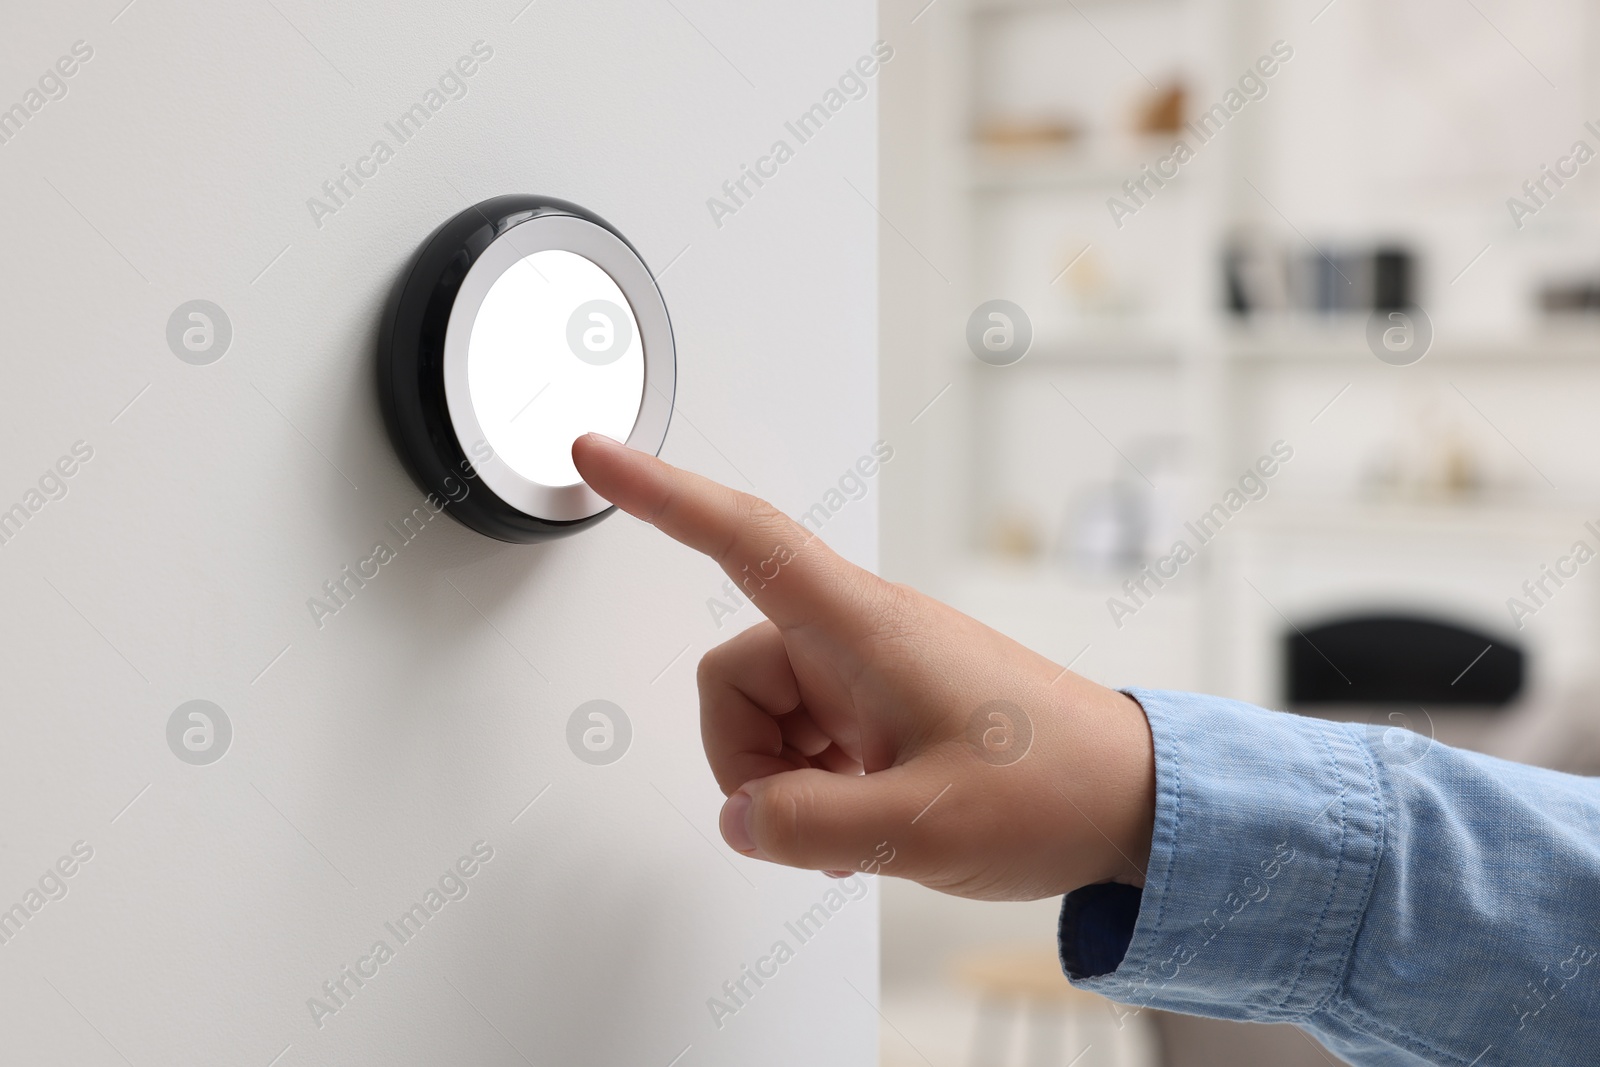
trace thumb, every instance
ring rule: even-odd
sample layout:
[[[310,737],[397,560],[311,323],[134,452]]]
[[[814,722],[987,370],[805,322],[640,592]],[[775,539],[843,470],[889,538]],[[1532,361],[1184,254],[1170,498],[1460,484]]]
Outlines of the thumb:
[[[865,775],[846,775],[815,768],[787,771],[749,782],[727,798],[719,824],[727,844],[744,855],[802,869],[855,872],[876,864],[901,877],[916,877],[904,858],[914,840],[916,818],[938,792],[904,765]]]

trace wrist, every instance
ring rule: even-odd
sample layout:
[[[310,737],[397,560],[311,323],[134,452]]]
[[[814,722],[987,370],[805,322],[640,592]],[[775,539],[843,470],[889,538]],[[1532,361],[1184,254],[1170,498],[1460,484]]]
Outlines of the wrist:
[[[1057,789],[1068,802],[1065,816],[1071,825],[1068,839],[1079,842],[1085,862],[1076,868],[1072,889],[1103,881],[1143,886],[1154,832],[1156,785],[1153,735],[1143,707],[1130,695],[1072,676],[1075,684],[1066,696],[1071,775]]]
[[[1137,886],[1143,886],[1148,867],[1153,838],[1156,809],[1156,775],[1153,734],[1146,714],[1136,699],[1121,691],[1110,691],[1120,708],[1120,724],[1125,736],[1121,748],[1126,795],[1122,799],[1123,824],[1119,828],[1121,839],[1119,851],[1123,864],[1114,880]]]

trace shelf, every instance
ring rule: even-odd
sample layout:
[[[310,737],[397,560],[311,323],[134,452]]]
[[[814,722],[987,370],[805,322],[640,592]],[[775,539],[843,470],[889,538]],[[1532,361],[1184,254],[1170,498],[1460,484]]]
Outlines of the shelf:
[[[1036,339],[1025,358],[1009,367],[994,367],[975,359],[969,350],[962,348],[955,352],[956,361],[984,371],[1002,372],[1008,369],[1030,366],[1069,367],[1127,367],[1131,369],[1146,369],[1177,366],[1183,362],[1183,350],[1177,341],[1154,337],[1103,335],[1058,336]]]
[[[1027,597],[1040,596],[1070,600],[1084,599],[1097,604],[1107,596],[1120,592],[1125,574],[1100,574],[1082,571],[1065,563],[1041,557],[1030,560],[1013,560],[993,554],[969,552],[953,570],[953,580],[963,585]]]
[[[1289,329],[1223,329],[1219,346],[1225,360],[1243,370],[1275,369],[1287,366],[1379,365],[1365,343],[1359,325],[1339,324],[1321,327],[1313,323]],[[1131,370],[1183,366],[1188,353],[1185,343],[1175,338],[1147,333],[1134,328],[1125,332],[1103,329],[1058,332],[1036,338],[1026,357],[1013,367],[1040,365],[1052,367],[1125,367]],[[1546,330],[1519,337],[1481,338],[1452,343],[1436,340],[1421,366],[1443,362],[1491,367],[1502,365],[1555,365],[1592,361],[1600,368],[1600,327],[1580,330]],[[950,350],[953,362],[985,370],[1004,371],[1005,367],[992,368],[975,359],[964,346]]]
[[[1394,536],[1403,533],[1417,533],[1454,539],[1459,537],[1525,539],[1533,531],[1549,530],[1557,534],[1580,535],[1584,525],[1600,512],[1587,511],[1580,505],[1550,500],[1537,494],[1519,496],[1503,493],[1472,500],[1430,502],[1357,498],[1318,505],[1299,503],[1260,512],[1247,531],[1247,536],[1273,538],[1305,532]]]
[[[988,17],[1015,14],[1028,14],[1041,12],[1072,11],[1074,7],[1096,7],[1179,6],[1184,0],[1080,0],[1075,4],[1067,0],[967,0],[967,14],[976,17]]]
[[[1140,168],[1169,153],[1178,134],[1103,139],[1100,143],[1074,142],[1057,147],[1004,148],[975,144],[968,151],[967,186],[974,193],[996,193],[1061,189],[1108,194],[1139,174]],[[1193,182],[1171,182],[1167,191],[1178,194]]]
[[[1230,359],[1243,364],[1325,363],[1374,361],[1364,339],[1366,316],[1348,316],[1321,321],[1308,319],[1297,322],[1262,323],[1258,325],[1238,325],[1225,329],[1221,342]],[[1436,338],[1423,362],[1443,360],[1486,364],[1509,363],[1517,364],[1593,360],[1600,364],[1600,324],[1544,327],[1519,336],[1477,337],[1455,341]]]

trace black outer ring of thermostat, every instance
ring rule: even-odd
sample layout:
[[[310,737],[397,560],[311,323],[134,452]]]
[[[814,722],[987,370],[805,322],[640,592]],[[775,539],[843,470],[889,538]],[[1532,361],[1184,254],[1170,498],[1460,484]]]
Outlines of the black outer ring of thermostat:
[[[486,200],[455,215],[436,229],[414,256],[389,296],[380,331],[378,369],[380,398],[387,430],[409,473],[421,489],[438,497],[452,516],[474,531],[510,543],[534,543],[570,535],[598,523],[614,511],[614,506],[586,518],[569,521],[545,520],[522,511],[495,494],[473,471],[473,463],[462,448],[448,413],[444,373],[446,331],[455,299],[471,267],[497,238],[513,227],[537,217],[559,215],[576,217],[608,230],[638,256],[638,252],[617,229],[597,215],[573,203],[549,197],[509,194]]]

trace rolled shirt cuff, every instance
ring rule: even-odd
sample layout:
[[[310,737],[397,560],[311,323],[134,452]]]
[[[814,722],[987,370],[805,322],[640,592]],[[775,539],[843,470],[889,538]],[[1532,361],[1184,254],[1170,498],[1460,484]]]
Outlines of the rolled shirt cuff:
[[[1361,728],[1272,712],[1234,701],[1185,693],[1136,689],[1127,691],[1144,709],[1153,733],[1156,769],[1156,808],[1152,846],[1143,889],[1114,885],[1088,886],[1065,896],[1058,933],[1062,967],[1075,985],[1128,1005],[1251,1021],[1302,1021],[1337,993],[1369,900],[1383,846],[1384,822],[1379,778]]]

